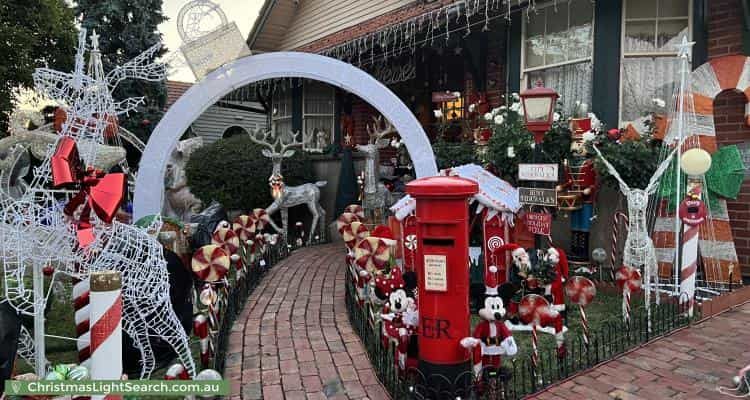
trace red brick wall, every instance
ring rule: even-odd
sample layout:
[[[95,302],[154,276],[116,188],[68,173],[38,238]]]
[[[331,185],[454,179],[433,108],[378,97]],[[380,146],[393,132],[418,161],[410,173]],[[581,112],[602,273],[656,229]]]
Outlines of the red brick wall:
[[[724,56],[742,54],[742,8],[740,0],[711,0],[709,4],[708,39],[708,54],[710,60]],[[725,92],[716,97],[714,104],[714,113],[717,142],[721,145],[736,144],[750,142],[750,128],[744,122],[745,96],[737,92]],[[750,263],[750,181],[746,180],[738,200],[728,202],[729,214],[740,264],[746,274]]]

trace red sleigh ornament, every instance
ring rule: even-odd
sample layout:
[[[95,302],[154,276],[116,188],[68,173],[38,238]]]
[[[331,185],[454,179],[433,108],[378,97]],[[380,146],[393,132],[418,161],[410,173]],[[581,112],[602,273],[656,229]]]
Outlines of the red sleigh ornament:
[[[126,178],[124,173],[114,173],[106,174],[102,171],[91,167],[84,169],[74,139],[68,136],[60,137],[55,151],[51,159],[51,166],[54,188],[70,186],[78,187],[80,191],[68,202],[64,209],[65,215],[72,216],[79,206],[84,205],[79,218],[77,235],[80,247],[87,247],[94,239],[90,215],[92,209],[99,219],[106,223],[111,223],[120,207],[124,197]]]

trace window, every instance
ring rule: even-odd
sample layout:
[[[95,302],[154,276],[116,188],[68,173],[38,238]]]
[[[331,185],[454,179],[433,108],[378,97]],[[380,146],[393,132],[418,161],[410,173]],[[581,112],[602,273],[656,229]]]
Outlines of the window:
[[[592,65],[594,9],[591,0],[572,0],[568,2],[559,2],[543,7],[535,14],[530,14],[528,19],[524,18],[523,51],[523,87],[533,87],[537,80],[541,80],[546,87],[552,88],[560,94],[568,113],[575,107],[575,100],[590,104],[592,89],[593,70]]]
[[[671,99],[675,83],[679,82],[676,45],[682,41],[683,37],[690,39],[692,0],[625,0],[623,6],[623,29],[622,46],[620,120],[623,126],[640,118],[654,110],[653,99],[657,98],[667,101]]]
[[[317,81],[306,81],[304,85],[303,106],[303,129],[306,135],[312,135],[312,140],[304,146],[304,150],[321,152],[333,141],[335,112],[335,89],[330,85]]]
[[[287,88],[283,90],[274,92],[272,100],[272,130],[277,134],[286,134],[292,131],[292,88]]]

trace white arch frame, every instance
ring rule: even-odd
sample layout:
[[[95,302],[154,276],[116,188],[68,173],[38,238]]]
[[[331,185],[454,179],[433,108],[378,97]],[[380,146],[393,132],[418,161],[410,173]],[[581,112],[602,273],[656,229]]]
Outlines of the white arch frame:
[[[164,194],[164,176],[169,156],[183,133],[205,110],[233,90],[261,80],[288,77],[313,79],[333,85],[357,95],[376,109],[393,124],[400,134],[412,160],[417,177],[433,176],[438,174],[435,158],[428,138],[419,122],[405,104],[385,86],[361,69],[335,59],[314,54],[297,52],[277,52],[245,57],[218,68],[183,94],[166,112],[152,134],[143,153],[136,181],[134,197],[134,220],[148,215],[161,213]],[[238,173],[251,173],[251,171],[238,171]]]

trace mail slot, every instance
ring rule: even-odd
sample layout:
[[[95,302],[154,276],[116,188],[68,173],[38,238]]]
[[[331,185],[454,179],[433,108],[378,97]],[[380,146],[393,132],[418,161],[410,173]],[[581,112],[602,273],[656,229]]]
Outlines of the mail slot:
[[[478,184],[465,178],[440,176],[419,179],[407,184],[407,192],[416,199],[416,228],[417,236],[416,269],[418,277],[420,326],[419,331],[419,368],[426,377],[439,374],[452,379],[469,370],[470,365],[467,352],[460,345],[460,340],[470,334],[469,287],[469,259],[468,246],[469,232],[468,199],[478,191]]]

